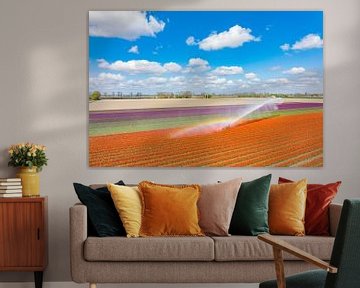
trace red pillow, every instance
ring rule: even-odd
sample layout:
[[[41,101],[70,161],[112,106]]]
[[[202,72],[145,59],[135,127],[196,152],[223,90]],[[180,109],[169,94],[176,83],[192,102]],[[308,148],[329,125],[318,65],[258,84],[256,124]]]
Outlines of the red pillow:
[[[307,195],[305,217],[305,234],[308,235],[329,236],[329,207],[331,202],[337,194],[338,188],[342,181],[338,181],[338,182],[326,184],[307,184]],[[278,184],[294,182],[285,178],[279,177]]]

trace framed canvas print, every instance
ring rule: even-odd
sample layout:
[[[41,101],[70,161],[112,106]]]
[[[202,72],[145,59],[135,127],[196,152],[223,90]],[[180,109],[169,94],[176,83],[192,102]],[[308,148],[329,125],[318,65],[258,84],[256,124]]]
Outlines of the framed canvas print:
[[[89,85],[88,89],[89,109],[88,140],[89,141],[89,167],[319,167],[323,166],[323,13],[319,11],[89,11]]]

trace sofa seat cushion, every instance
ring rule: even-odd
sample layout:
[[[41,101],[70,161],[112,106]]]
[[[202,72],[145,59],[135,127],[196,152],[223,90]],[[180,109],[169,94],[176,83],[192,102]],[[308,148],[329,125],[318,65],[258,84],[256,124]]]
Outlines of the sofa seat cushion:
[[[101,238],[97,237],[88,237],[84,245],[84,258],[88,261],[214,261],[214,241],[209,237],[160,237],[138,238],[112,237]]]
[[[215,245],[215,261],[246,261],[253,260],[251,261],[272,260],[273,258],[273,253],[272,246],[260,240],[253,236],[232,236],[230,237],[213,237]],[[310,236],[297,237],[295,236],[275,236],[321,259],[326,261],[330,260],[333,245],[334,241],[334,237]],[[284,252],[283,256],[284,260],[300,260],[294,256]]]

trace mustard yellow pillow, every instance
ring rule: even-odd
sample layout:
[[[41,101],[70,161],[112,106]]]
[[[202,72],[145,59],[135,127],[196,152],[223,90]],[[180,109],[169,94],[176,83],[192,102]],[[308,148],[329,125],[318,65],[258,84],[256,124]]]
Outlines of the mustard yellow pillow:
[[[200,195],[200,187],[197,185],[192,185],[176,186],[156,184],[148,181],[144,181],[139,184],[139,188],[141,192],[143,212],[142,213],[142,222],[140,232],[140,236],[184,236],[191,235],[202,236],[203,234],[198,223],[199,221],[197,203]]]
[[[281,184],[275,184],[271,186],[269,197],[269,223],[270,233],[273,234],[289,235],[302,236],[305,234],[305,230],[304,223],[306,203],[307,191],[307,179],[303,179],[297,182]]]
[[[107,186],[113,200],[116,208],[124,227],[126,231],[127,237],[139,237],[139,232],[141,225],[141,218],[142,208],[140,192],[138,187],[134,187],[122,186],[112,184],[108,184]]]

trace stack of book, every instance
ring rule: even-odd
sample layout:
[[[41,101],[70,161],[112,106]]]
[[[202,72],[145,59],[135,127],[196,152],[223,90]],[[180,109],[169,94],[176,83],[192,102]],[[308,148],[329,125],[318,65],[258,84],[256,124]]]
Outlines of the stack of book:
[[[19,178],[0,178],[0,198],[11,197],[22,197],[22,190],[21,179]]]

